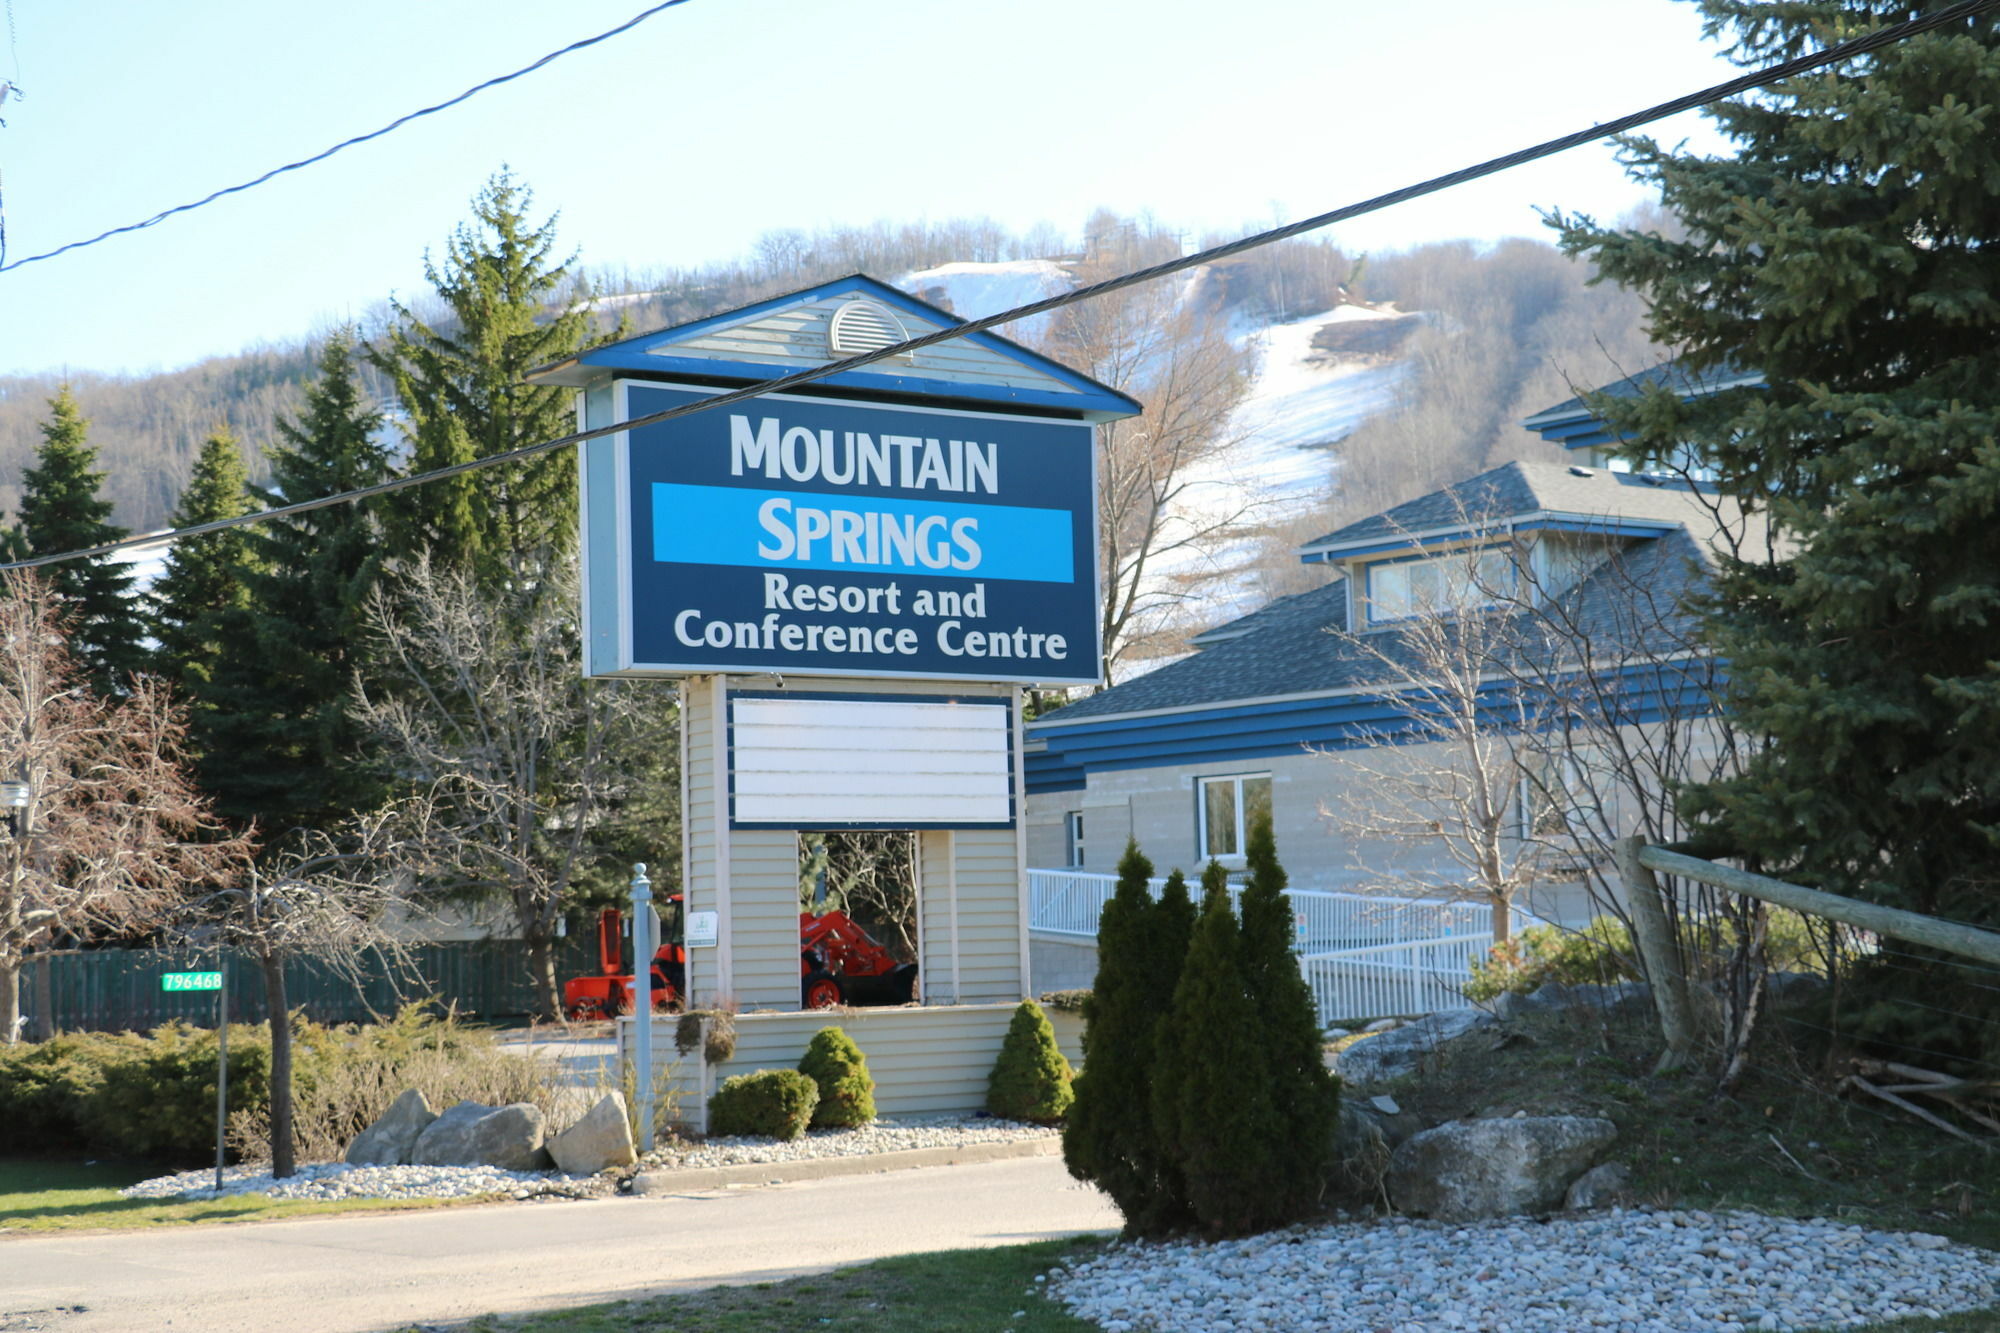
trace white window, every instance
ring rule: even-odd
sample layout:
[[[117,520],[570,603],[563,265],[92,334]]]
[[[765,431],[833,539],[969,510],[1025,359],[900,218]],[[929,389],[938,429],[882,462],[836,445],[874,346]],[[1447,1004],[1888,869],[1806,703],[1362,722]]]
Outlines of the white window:
[[[1197,783],[1198,800],[1197,823],[1200,860],[1241,861],[1246,847],[1248,831],[1259,816],[1270,816],[1272,798],[1271,777],[1267,774],[1240,774],[1199,779]]]
[[[1085,863],[1084,828],[1082,811],[1076,811],[1065,814],[1066,867],[1082,867]]]
[[[1471,608],[1490,606],[1514,590],[1515,569],[1508,551],[1492,549],[1454,553],[1438,557],[1378,563],[1367,567],[1368,622],[1379,624],[1431,612],[1454,613]]]

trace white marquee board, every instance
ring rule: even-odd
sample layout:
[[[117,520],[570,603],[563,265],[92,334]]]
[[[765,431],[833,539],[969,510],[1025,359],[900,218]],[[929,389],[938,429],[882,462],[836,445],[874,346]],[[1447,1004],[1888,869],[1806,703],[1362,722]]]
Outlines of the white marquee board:
[[[738,828],[880,829],[1012,827],[1015,820],[1011,706],[1004,700],[890,698],[747,691],[730,694],[731,825]]]

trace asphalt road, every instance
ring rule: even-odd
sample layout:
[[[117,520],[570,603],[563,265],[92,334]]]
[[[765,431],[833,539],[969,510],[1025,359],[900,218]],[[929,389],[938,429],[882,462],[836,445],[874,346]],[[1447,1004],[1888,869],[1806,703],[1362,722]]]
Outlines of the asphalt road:
[[[204,1333],[352,1333],[462,1320],[487,1312],[515,1313],[733,1283],[778,1279],[903,1253],[1004,1245],[1117,1227],[1120,1218],[1102,1195],[1069,1179],[1057,1157],[1031,1158],[644,1198],[537,1203],[237,1225],[0,1240],[0,1332],[74,1333],[170,1329]]]

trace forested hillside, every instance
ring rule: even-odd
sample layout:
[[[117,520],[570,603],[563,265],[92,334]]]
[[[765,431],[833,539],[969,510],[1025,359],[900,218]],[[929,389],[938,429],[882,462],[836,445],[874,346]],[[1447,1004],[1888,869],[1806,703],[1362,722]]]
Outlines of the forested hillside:
[[[1573,392],[1653,363],[1637,299],[1610,286],[1587,287],[1588,269],[1538,241],[1510,241],[1492,248],[1449,243],[1362,258],[1324,242],[1294,240],[1206,270],[1189,292],[1252,354],[1292,359],[1252,380],[1226,447],[1260,470],[1283,472],[1284,503],[1261,513],[1255,545],[1261,596],[1288,591],[1309,575],[1288,560],[1289,543],[1492,464],[1545,449],[1517,426],[1520,417]],[[920,296],[948,305],[977,287],[978,267],[1039,260],[1051,286],[1162,257],[1193,241],[1161,223],[1098,213],[1071,237],[1046,229],[1017,235],[984,218],[769,233],[734,262],[699,267],[585,268],[593,317],[604,332],[661,328],[853,271],[910,281]],[[209,430],[227,424],[246,445],[253,478],[260,480],[277,418],[299,412],[320,339],[303,337],[297,344],[265,347],[149,376],[74,373],[68,380],[90,425],[116,522],[138,531],[164,526]],[[1257,413],[1302,371],[1351,373],[1381,367],[1403,368],[1322,429],[1330,438],[1286,438],[1280,459],[1258,451],[1258,435],[1273,428]],[[0,507],[11,517],[60,376],[0,377]],[[1416,318],[1321,324],[1307,319],[1346,303]],[[364,367],[363,384],[386,406],[389,389]],[[1009,289],[988,283],[989,302],[960,313],[985,314]],[[1023,341],[1044,343],[1047,326],[1008,330]],[[364,341],[381,333],[387,310],[357,330]],[[1263,335],[1273,327],[1294,329],[1291,341]]]

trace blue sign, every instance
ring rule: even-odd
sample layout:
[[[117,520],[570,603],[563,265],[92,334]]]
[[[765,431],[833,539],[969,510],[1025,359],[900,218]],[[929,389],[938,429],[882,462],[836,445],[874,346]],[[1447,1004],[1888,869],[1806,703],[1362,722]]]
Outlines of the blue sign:
[[[1087,422],[775,395],[677,419],[587,445],[583,456],[587,563],[586,617],[593,674],[762,673],[1074,683],[1100,680],[1093,435]],[[696,390],[623,382],[617,419],[638,417],[707,396]]]

